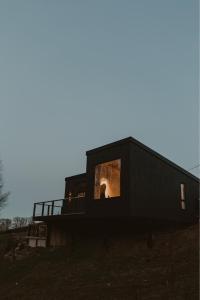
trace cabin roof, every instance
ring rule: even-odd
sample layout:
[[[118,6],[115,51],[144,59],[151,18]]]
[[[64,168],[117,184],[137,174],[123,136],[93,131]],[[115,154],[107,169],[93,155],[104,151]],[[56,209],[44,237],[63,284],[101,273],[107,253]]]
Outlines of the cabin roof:
[[[132,143],[136,145],[162,161],[175,169],[180,172],[184,174],[194,180],[198,182],[200,182],[200,179],[186,170],[176,164],[160,154],[142,143],[134,138],[132,137],[128,137],[123,139],[122,139],[112,143],[107,144],[103,146],[87,151],[86,154],[87,155],[95,154],[103,150],[104,150],[122,145],[129,143]]]
[[[65,181],[70,180],[77,179],[81,178],[86,177],[86,173],[83,173],[75,175],[69,177],[65,177]]]

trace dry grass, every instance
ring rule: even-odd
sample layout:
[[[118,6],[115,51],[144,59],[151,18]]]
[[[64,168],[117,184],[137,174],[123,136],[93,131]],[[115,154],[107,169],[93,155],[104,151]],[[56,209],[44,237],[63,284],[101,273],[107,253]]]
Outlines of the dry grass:
[[[0,264],[0,300],[11,299],[30,300],[34,299],[41,300],[73,299],[77,300],[82,299],[92,300],[99,299],[115,299],[124,300],[128,299],[137,300],[155,300],[159,299],[166,300],[193,300],[198,299],[198,228],[197,225],[171,233],[158,233],[154,235],[154,243],[153,248],[149,249],[144,236],[130,237],[111,237],[109,245],[105,246],[101,239],[86,239],[77,237],[70,252],[67,248],[57,249],[35,249],[31,251],[29,256],[19,261],[9,262],[1,259]],[[0,245],[3,245],[2,240],[0,240]]]

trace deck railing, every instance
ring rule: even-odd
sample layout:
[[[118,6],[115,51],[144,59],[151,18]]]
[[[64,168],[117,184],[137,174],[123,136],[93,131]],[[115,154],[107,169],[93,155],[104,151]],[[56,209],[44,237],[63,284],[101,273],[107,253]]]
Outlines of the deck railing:
[[[72,197],[63,199],[49,200],[51,201],[38,202],[34,203],[33,216],[34,217],[47,216],[51,216],[68,214],[80,212],[84,212],[85,200],[84,202],[85,197],[81,196],[77,196],[79,197]]]

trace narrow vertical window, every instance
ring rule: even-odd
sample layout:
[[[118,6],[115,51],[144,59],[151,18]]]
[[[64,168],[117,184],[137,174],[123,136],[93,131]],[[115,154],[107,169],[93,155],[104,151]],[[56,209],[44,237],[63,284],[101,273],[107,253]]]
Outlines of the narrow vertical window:
[[[181,209],[185,210],[186,209],[185,198],[185,184],[181,184],[180,186],[181,192]]]

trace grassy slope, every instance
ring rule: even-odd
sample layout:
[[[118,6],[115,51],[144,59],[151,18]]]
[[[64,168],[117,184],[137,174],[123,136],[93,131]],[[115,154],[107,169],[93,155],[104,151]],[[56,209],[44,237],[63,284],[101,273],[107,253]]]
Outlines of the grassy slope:
[[[92,240],[89,238],[77,238],[73,242],[71,249],[36,249],[31,251],[31,255],[23,260],[12,263],[2,260],[0,262],[0,299],[20,299],[24,300],[33,299],[105,299],[132,299],[143,300],[147,299],[178,300],[190,300],[198,299],[198,245],[197,240],[198,228],[196,224],[195,228],[191,227],[171,233],[158,233],[154,235],[154,244],[152,249],[148,248],[146,243],[145,236],[125,237],[112,237],[109,241],[109,245],[103,245],[102,240],[97,238]],[[0,246],[2,242],[3,237],[0,237]]]

